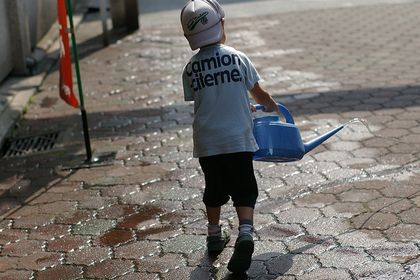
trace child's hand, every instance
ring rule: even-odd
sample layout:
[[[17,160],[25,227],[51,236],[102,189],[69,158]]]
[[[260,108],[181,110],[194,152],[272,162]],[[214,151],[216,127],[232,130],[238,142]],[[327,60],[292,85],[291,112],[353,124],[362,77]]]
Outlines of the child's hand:
[[[252,112],[256,112],[257,110],[256,111],[256,106],[252,104],[250,104],[251,113]]]
[[[264,112],[275,112],[280,113],[277,105],[275,102],[269,102],[268,104],[264,106]]]
[[[261,87],[258,82],[257,82],[251,90],[250,92],[254,100],[258,103],[264,105],[264,112],[276,112],[280,114],[277,104],[274,99],[270,96],[270,94],[263,89]]]

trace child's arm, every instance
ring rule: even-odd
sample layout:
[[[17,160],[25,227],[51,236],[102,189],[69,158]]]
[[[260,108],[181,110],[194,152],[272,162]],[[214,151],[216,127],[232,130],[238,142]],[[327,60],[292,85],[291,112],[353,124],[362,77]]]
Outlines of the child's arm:
[[[270,94],[260,87],[258,81],[250,91],[251,95],[256,102],[263,105],[265,108],[264,112],[279,112],[279,110],[277,104],[274,100],[270,95]]]

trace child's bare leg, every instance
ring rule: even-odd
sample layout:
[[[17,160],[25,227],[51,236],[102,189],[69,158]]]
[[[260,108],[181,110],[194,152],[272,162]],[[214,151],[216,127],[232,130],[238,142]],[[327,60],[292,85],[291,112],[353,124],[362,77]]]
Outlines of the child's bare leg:
[[[206,207],[207,217],[209,225],[219,225],[220,221],[221,207]]]
[[[239,219],[240,221],[243,220],[253,221],[254,211],[255,210],[251,207],[248,207],[242,206],[240,207],[236,207],[236,211]]]

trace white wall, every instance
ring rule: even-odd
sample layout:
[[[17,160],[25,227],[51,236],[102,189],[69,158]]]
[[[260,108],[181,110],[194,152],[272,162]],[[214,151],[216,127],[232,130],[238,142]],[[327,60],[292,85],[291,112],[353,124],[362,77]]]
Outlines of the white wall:
[[[9,74],[13,66],[11,49],[9,25],[5,0],[0,0],[0,82],[7,75]]]
[[[38,41],[42,39],[42,38],[49,29],[51,25],[57,18],[56,0],[24,0],[25,10],[28,16],[30,30],[31,48],[35,47]]]
[[[27,74],[25,71],[25,58],[29,56],[38,43],[47,32],[56,20],[57,16],[56,0],[0,0],[0,83],[12,71],[17,74]]]

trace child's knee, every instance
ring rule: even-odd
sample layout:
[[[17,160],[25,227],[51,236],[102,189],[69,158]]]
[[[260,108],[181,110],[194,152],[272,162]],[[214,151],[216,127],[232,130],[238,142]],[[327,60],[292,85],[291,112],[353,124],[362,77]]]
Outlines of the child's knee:
[[[205,192],[203,197],[203,201],[206,206],[209,207],[219,207],[225,204],[229,201],[229,196],[227,195],[223,195],[219,193],[218,194],[207,192]]]

